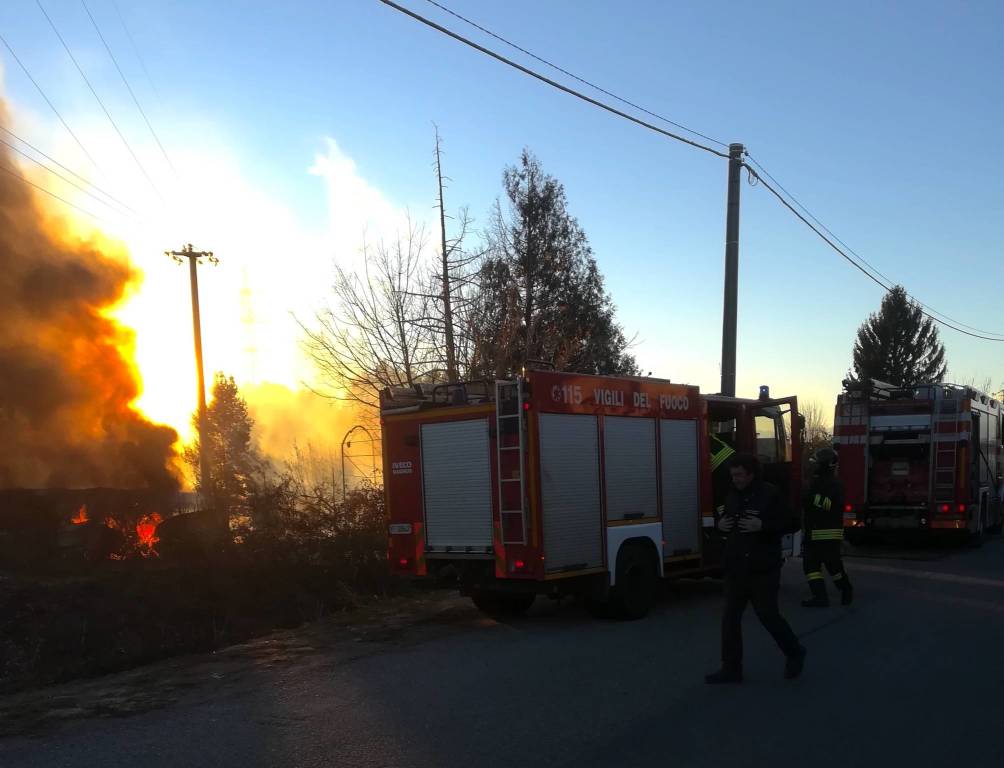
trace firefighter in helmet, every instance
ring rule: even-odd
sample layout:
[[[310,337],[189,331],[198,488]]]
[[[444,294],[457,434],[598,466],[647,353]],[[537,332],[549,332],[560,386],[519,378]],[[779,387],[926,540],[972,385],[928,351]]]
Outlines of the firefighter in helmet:
[[[804,539],[803,566],[810,587],[811,597],[801,603],[805,607],[827,607],[829,602],[823,571],[824,564],[842,596],[841,603],[849,606],[853,597],[853,591],[842,561],[844,489],[842,483],[835,475],[838,454],[831,448],[820,448],[811,460],[814,466],[814,476],[803,502],[804,517],[803,532]]]

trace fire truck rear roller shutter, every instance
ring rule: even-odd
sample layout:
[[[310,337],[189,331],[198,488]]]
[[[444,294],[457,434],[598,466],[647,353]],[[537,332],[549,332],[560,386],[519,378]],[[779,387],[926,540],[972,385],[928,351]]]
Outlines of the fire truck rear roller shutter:
[[[606,486],[607,515],[609,520],[618,520],[656,517],[658,513],[656,478],[656,438],[655,419],[624,417],[605,417],[604,422],[604,467]]]
[[[422,425],[422,464],[427,543],[432,549],[457,548],[490,548],[492,544],[492,520],[489,435],[487,419],[472,420]]]
[[[576,565],[586,568],[602,566],[602,522],[601,517],[597,417],[587,415],[541,414],[539,418],[542,508],[544,531],[543,539],[547,571],[557,571]]]
[[[663,505],[663,531],[667,552],[698,552],[701,525],[699,507],[699,484],[697,422],[692,420],[662,420],[660,425],[662,466],[661,470]]]

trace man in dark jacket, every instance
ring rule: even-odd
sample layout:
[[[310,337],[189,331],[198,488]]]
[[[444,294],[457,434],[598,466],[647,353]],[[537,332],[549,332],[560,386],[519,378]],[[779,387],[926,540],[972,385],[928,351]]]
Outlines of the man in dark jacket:
[[[835,475],[838,454],[831,448],[821,448],[813,458],[815,475],[803,501],[804,517],[803,529],[804,533],[803,567],[809,583],[811,597],[801,603],[805,607],[825,607],[830,605],[822,570],[825,565],[841,594],[843,606],[851,604],[853,597],[853,591],[842,561],[844,491],[842,483]]]
[[[742,616],[748,603],[752,604],[761,623],[770,633],[786,657],[785,677],[792,680],[802,673],[806,651],[779,611],[778,597],[782,564],[781,538],[799,527],[783,496],[775,487],[761,480],[759,463],[755,456],[737,455],[732,460],[730,471],[733,487],[726,500],[725,508],[718,522],[718,528],[726,536],[724,561],[725,579],[725,604],[722,625],[722,668],[717,672],[707,675],[705,679],[709,684],[742,682]]]

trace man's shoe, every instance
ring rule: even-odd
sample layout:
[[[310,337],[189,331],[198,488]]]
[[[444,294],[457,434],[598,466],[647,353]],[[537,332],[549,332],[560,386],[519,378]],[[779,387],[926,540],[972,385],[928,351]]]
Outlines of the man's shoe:
[[[853,587],[847,586],[842,590],[841,605],[846,606],[850,605],[853,600]]]
[[[801,606],[806,608],[829,607],[829,600],[816,597],[802,600]]]
[[[795,679],[799,677],[803,671],[805,659],[807,654],[806,648],[802,647],[798,653],[792,656],[787,656],[784,675],[785,679]]]
[[[721,670],[706,675],[705,680],[706,684],[739,684],[743,682],[743,675],[741,670],[730,670],[723,667]]]

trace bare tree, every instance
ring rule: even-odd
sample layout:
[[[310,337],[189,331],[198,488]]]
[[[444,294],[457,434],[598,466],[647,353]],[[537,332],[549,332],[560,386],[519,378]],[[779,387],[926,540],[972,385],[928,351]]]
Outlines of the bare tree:
[[[954,382],[962,386],[965,386],[983,393],[990,394],[996,394],[1001,388],[995,387],[991,376],[985,376],[981,379],[974,375],[960,381]]]
[[[440,251],[436,269],[431,282],[440,289],[428,297],[435,302],[437,310],[429,320],[429,330],[437,340],[437,346],[441,351],[441,364],[445,366],[446,379],[451,382],[470,377],[474,325],[472,321],[472,308],[480,296],[480,264],[483,259],[483,251],[470,252],[464,246],[473,222],[466,208],[461,208],[456,217],[447,215],[444,190],[448,177],[444,176],[442,162],[442,141],[436,126],[435,138],[434,166],[437,182],[437,205],[440,223]],[[454,235],[448,235],[447,220],[454,222]]]
[[[535,157],[524,151],[520,165],[505,170],[503,177],[508,203],[505,212],[498,202],[482,249],[469,250],[464,243],[473,224],[465,208],[455,218],[446,214],[442,143],[437,129],[434,157],[440,230],[438,256],[426,258],[421,228],[409,225],[407,234],[388,246],[382,244],[374,251],[364,248],[365,266],[362,274],[336,270],[334,304],[317,313],[312,328],[300,323],[305,335],[304,345],[327,389],[315,391],[324,396],[348,399],[375,409],[382,388],[511,375],[530,360],[548,360],[559,368],[596,373],[634,373],[637,369],[584,233],[567,211],[563,186],[543,171]]]
[[[430,330],[430,302],[424,253],[425,241],[424,230],[409,221],[406,231],[389,244],[382,242],[374,248],[363,245],[364,268],[360,274],[336,266],[333,288],[334,303],[315,313],[315,324],[309,326],[298,320],[305,335],[304,348],[316,366],[324,386],[314,391],[325,397],[354,401],[370,408],[378,408],[380,391],[386,387],[410,387],[434,374],[436,357],[435,338]]]
[[[809,470],[809,461],[816,451],[822,448],[831,446],[833,441],[832,422],[831,418],[827,416],[827,411],[816,401],[799,402],[799,411],[805,421],[805,429],[803,451],[803,469],[807,474]]]
[[[441,294],[443,306],[443,323],[447,372],[447,381],[452,382],[457,381],[457,363],[453,321],[451,271],[450,259],[452,250],[447,240],[443,177],[441,161],[441,140],[437,126],[435,130],[435,166],[437,178],[439,216],[440,217],[441,251]]]

